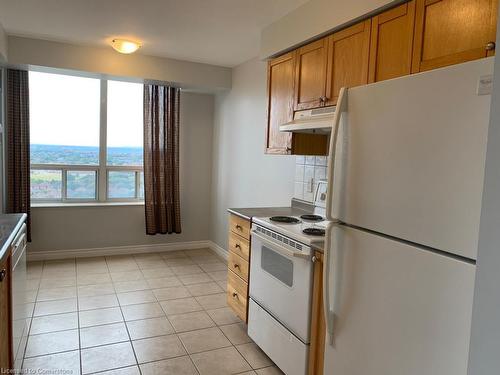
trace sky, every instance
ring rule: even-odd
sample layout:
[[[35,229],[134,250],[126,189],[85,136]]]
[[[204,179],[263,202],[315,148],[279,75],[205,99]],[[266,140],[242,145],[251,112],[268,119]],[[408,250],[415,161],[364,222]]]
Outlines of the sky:
[[[30,88],[30,142],[36,144],[88,146],[99,146],[100,90],[100,81],[96,79],[36,72],[29,72]],[[142,84],[114,81],[108,81],[107,147],[142,147],[143,141],[143,88]]]

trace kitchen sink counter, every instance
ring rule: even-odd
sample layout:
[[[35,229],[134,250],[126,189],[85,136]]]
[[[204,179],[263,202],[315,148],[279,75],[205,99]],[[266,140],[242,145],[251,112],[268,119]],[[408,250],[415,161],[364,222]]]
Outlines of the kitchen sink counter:
[[[25,214],[0,214],[0,259],[3,259],[4,255],[8,252],[9,247],[11,244],[15,236],[18,232],[22,225],[26,221],[27,215]]]

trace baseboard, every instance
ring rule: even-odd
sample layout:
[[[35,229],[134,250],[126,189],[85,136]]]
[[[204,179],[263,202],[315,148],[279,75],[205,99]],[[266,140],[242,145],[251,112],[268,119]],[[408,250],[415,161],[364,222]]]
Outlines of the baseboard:
[[[196,249],[203,248],[209,248],[218,255],[227,259],[227,251],[210,240],[204,240],[202,241],[178,242],[172,243],[156,244],[121,246],[96,248],[78,249],[63,250],[43,251],[30,252],[28,248],[27,260],[31,261],[46,260],[89,257],[104,256],[134,254],[143,253],[166,252],[170,251]]]
[[[209,243],[209,248],[213,251],[218,255],[226,260],[228,259],[228,251],[214,242],[212,241],[208,241]]]

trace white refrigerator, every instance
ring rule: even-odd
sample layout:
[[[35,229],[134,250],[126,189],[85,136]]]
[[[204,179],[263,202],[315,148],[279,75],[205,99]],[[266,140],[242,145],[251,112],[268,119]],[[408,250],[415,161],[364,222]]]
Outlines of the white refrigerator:
[[[334,222],[328,226],[325,245],[324,299],[327,324],[324,373],[338,375],[466,375],[467,369],[480,213],[490,104],[491,76],[493,69],[493,57],[342,91],[337,108],[329,153],[327,217]]]

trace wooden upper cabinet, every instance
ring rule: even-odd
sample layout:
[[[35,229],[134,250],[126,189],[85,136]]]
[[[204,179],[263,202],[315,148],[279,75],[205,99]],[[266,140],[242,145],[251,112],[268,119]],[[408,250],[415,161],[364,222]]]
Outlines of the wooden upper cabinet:
[[[292,120],[293,116],[294,88],[295,52],[291,52],[269,61],[268,70],[268,121],[266,143],[266,153],[285,154],[291,150],[291,133],[279,132],[279,126]]]
[[[279,127],[293,119],[294,109],[296,61],[296,51],[293,51],[270,61],[268,67],[268,118],[266,144],[266,153],[271,154],[289,154],[312,155],[326,155],[328,151],[328,138],[326,135],[306,134],[280,132]]]
[[[341,87],[353,87],[368,83],[368,71],[370,40],[370,32],[371,20],[367,20],[330,35],[328,39],[328,56],[326,88],[327,98],[326,105],[334,105],[336,104],[339,93]]]
[[[413,52],[412,72],[418,72],[481,58],[494,54],[494,44],[496,37],[497,0],[416,0],[415,41]]]
[[[328,37],[311,43],[296,50],[295,91],[295,110],[301,110],[319,107],[324,104],[327,72],[327,45]]]
[[[369,73],[368,82],[371,83],[406,75],[411,73],[412,52],[413,44],[415,13],[415,0],[413,0],[378,15],[372,18],[369,66]]]

